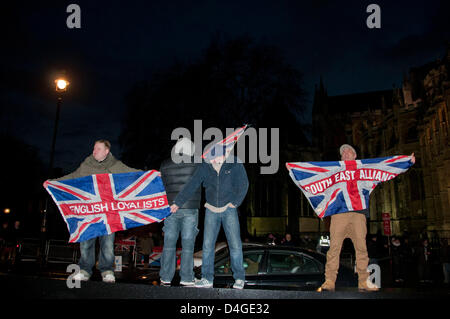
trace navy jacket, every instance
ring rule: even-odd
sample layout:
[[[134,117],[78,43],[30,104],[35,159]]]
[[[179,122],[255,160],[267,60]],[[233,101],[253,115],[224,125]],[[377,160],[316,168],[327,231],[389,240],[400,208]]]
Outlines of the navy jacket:
[[[204,162],[197,168],[193,176],[180,193],[176,197],[173,203],[180,207],[193,195],[202,184],[205,188],[205,192],[206,202],[216,207],[225,207],[228,203],[232,203],[235,207],[239,207],[242,203],[247,193],[249,184],[246,172],[243,163],[234,156],[234,163],[223,163],[223,164],[218,174],[211,164]]]

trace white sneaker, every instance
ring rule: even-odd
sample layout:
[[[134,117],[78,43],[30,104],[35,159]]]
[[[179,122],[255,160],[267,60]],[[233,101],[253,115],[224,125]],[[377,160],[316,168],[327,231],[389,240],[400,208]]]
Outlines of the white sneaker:
[[[235,282],[233,286],[234,289],[243,289],[245,284],[244,280],[237,279],[239,280],[235,280]]]
[[[104,276],[103,277],[103,282],[110,283],[115,283],[115,276],[113,274],[109,273]]]
[[[84,273],[80,272],[74,276],[73,279],[77,281],[87,281],[89,280],[89,276],[86,276]]]
[[[213,282],[211,282],[204,278],[200,279],[202,280],[196,280],[195,283],[195,287],[200,288],[212,288],[213,286]]]
[[[161,278],[160,281],[160,286],[171,286],[171,282],[169,281],[163,281]]]
[[[195,285],[195,281],[180,281],[180,285],[183,286],[193,286]]]

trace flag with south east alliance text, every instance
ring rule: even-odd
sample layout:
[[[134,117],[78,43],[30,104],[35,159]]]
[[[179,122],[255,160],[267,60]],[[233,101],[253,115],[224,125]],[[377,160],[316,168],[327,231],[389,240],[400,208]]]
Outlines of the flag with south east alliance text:
[[[300,189],[306,197],[317,215],[321,218],[340,213],[363,210],[369,207],[369,202],[370,194],[376,186],[382,182],[391,180],[400,174],[406,172],[413,164],[411,161],[411,156],[393,156],[389,157],[346,161],[322,162],[308,162],[286,163],[286,166],[293,181]]]
[[[60,181],[49,181],[46,188],[52,197],[68,227],[70,237],[68,242],[81,242],[93,238],[136,227],[143,226],[155,222],[160,222],[170,215],[170,210],[164,187],[159,172],[155,170],[150,171],[112,174],[100,174]]]

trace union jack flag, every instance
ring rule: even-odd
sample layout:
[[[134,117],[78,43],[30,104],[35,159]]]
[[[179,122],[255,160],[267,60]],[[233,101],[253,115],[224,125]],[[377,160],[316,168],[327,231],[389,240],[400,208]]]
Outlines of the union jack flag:
[[[161,246],[155,246],[157,247],[153,247],[151,255],[149,257],[149,265],[154,266],[160,267],[161,266],[161,262],[160,260],[162,255],[163,249],[163,247]],[[181,264],[180,263],[180,259],[182,250],[182,248],[178,248],[176,249],[177,265]]]
[[[223,156],[228,157],[237,141],[244,132],[248,125],[244,125],[236,130],[231,134],[221,141],[211,146],[208,150],[203,153],[202,158],[210,162],[214,161],[215,158]]]
[[[46,189],[50,193],[67,225],[70,235],[69,242],[80,242],[100,236],[164,220],[171,213],[159,171],[153,171],[112,174],[100,174],[59,181],[49,181]]]
[[[409,169],[413,164],[411,161],[411,156],[393,156],[388,157],[347,161],[323,162],[308,162],[286,163],[286,166],[293,181],[301,190],[308,200],[317,215],[321,218],[340,213],[352,211],[358,211],[363,210],[369,207],[369,202],[370,194],[379,183],[390,180]]]
[[[133,237],[123,238],[117,238],[116,236],[114,244],[115,245],[115,249],[121,251],[129,251],[130,249],[130,247],[135,247],[136,245],[136,237],[132,236]]]

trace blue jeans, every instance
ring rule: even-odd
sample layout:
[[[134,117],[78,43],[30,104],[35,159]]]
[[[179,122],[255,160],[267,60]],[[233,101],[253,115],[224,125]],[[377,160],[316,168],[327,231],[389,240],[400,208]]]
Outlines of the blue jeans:
[[[243,265],[243,261],[242,242],[240,236],[240,226],[237,211],[237,209],[228,207],[227,210],[221,213],[215,213],[206,208],[206,211],[204,225],[204,235],[202,261],[202,278],[204,278],[211,282],[214,280],[215,243],[222,224],[223,226],[230,252],[231,266],[234,280],[245,280],[245,271]]]
[[[181,232],[181,240],[182,248],[180,268],[180,273],[181,281],[190,282],[194,281],[194,277],[193,266],[194,266],[193,257],[195,242],[196,237],[199,231],[197,227],[198,223],[198,209],[180,209],[175,213],[171,214],[169,217],[165,219],[163,228],[164,234],[164,244],[161,258],[160,279],[167,282],[172,281],[175,272],[176,262],[176,246],[178,238]]]
[[[114,261],[115,257],[114,252],[114,243],[115,233],[98,237],[100,244],[100,249],[98,257],[98,268],[102,274],[107,271],[114,271]],[[87,240],[80,243],[80,247],[81,257],[79,261],[80,269],[85,271],[91,276],[93,272],[92,270],[95,264],[95,249],[96,237],[91,239]]]

